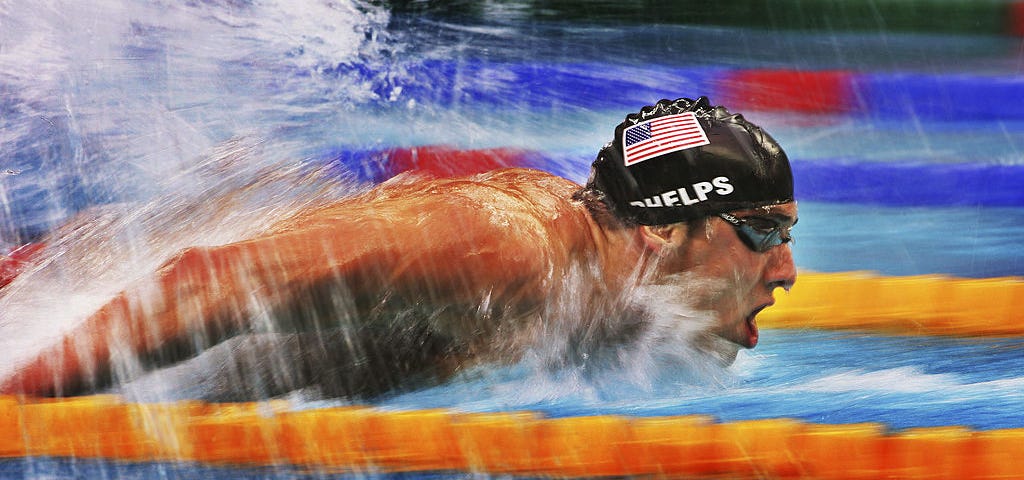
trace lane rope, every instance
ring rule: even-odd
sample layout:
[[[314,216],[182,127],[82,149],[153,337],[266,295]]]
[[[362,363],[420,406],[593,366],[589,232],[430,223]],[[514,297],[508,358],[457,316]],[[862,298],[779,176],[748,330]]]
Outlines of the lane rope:
[[[358,406],[291,411],[285,402],[210,404],[187,402],[163,404],[131,404],[108,395],[58,400],[23,399],[0,396],[0,457],[12,458],[37,456],[106,459],[129,462],[197,462],[210,465],[251,466],[285,465],[332,472],[409,472],[452,471],[477,473],[569,477],[663,475],[692,477],[823,478],[1011,478],[1024,475],[1024,429],[976,430],[955,426],[888,431],[882,423],[814,424],[786,418],[725,422],[707,416],[637,417],[609,415],[547,419],[532,412],[462,413],[444,410],[390,411]]]
[[[866,272],[819,273],[803,272],[790,293],[776,293],[776,305],[758,314],[758,325],[767,328],[797,328],[852,329],[881,333],[959,336],[1011,337],[1024,335],[1024,312],[1017,307],[1017,302],[1024,297],[1024,279],[1016,277],[969,279],[932,275],[893,277]]]

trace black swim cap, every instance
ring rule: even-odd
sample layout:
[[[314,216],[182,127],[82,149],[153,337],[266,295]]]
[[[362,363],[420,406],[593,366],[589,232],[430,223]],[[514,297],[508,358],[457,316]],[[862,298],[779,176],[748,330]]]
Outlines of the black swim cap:
[[[793,181],[788,158],[776,141],[759,127],[720,106],[711,106],[706,96],[695,99],[664,100],[630,115],[616,128],[614,140],[602,149],[593,163],[587,189],[597,192],[619,218],[643,225],[661,225],[685,221],[725,212],[793,201]]]

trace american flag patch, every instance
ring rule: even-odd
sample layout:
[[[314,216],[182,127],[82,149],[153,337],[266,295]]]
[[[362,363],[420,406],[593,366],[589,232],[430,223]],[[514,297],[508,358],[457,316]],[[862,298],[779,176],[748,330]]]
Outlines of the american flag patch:
[[[625,165],[629,166],[660,155],[705,145],[710,143],[706,135],[693,112],[686,112],[657,118],[628,127],[623,131],[623,142]]]

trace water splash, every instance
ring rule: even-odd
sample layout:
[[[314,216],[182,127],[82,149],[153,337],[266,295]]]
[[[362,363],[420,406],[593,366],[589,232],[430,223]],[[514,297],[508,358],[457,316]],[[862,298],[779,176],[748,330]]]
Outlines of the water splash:
[[[453,401],[449,389],[478,384],[491,395],[474,390],[472,403],[487,402],[521,406],[583,397],[589,401],[637,398],[655,391],[670,395],[677,390],[719,388],[733,380],[727,368],[738,348],[705,333],[714,322],[713,314],[694,310],[687,302],[697,289],[708,289],[706,282],[680,276],[667,285],[645,285],[621,294],[621,298],[596,300],[596,265],[582,265],[561,281],[558,294],[548,299],[538,312],[513,320],[494,315],[489,295],[470,308],[489,325],[473,335],[479,358],[458,365],[459,374],[438,389],[397,396],[396,405],[412,400],[421,406],[436,394],[442,403]],[[294,333],[272,303],[254,297],[255,305],[244,310],[253,329],[204,351],[193,359],[153,372],[129,354],[118,363],[116,377],[124,383],[113,390],[134,400],[149,401],[190,398],[223,401],[297,394],[308,401],[347,392],[385,399],[395,394],[432,385],[445,378],[419,375],[418,370],[432,371],[426,364],[409,372],[397,365],[381,365],[379,357],[405,363],[409,351],[424,350],[422,362],[435,361],[419,329],[428,326],[435,335],[444,330],[444,309],[428,313],[414,309],[384,310],[387,318],[374,320],[378,314],[357,314],[356,299],[344,287],[327,292],[332,308],[313,307],[319,317],[312,332]],[[366,347],[367,325],[382,321],[393,331],[383,337],[388,342]],[[465,349],[465,332],[453,336],[443,348]],[[311,360],[317,370],[337,377],[325,379],[306,370],[304,365]],[[366,374],[374,377],[374,385],[349,386],[347,382],[366,381]],[[317,354],[319,347],[332,350],[324,355]],[[322,300],[312,299],[307,305],[322,304]],[[290,308],[306,311],[301,304]]]
[[[629,305],[616,315],[585,313],[593,305],[580,302],[590,278],[578,272],[566,279],[566,298],[548,301],[544,318],[522,336],[527,348],[514,364],[493,363],[468,369],[446,384],[384,399],[380,405],[392,408],[456,408],[463,411],[488,411],[529,410],[554,411],[561,415],[620,407],[630,409],[675,405],[682,399],[717,395],[736,385],[740,379],[729,365],[737,347],[707,335],[707,330],[715,321],[712,313],[693,309],[690,303],[694,289],[714,288],[705,281],[680,276],[660,285],[647,284],[622,293],[621,301]]]
[[[138,199],[154,194],[163,180],[193,166],[192,162],[226,139],[247,134],[276,139],[260,161],[263,165],[301,157],[306,146],[284,133],[305,126],[312,116],[349,109],[354,105],[381,97],[370,72],[385,72],[391,42],[386,38],[387,10],[354,1],[305,4],[299,8],[284,2],[137,2],[106,0],[84,6],[50,2],[31,4],[8,2],[1,3],[0,62],[0,168],[24,173],[0,181],[0,199],[6,212],[0,230],[0,246],[11,246],[48,230],[90,205]],[[343,65],[359,65],[362,69],[340,69]]]
[[[9,373],[18,360],[34,353],[40,345],[51,344],[118,293],[149,282],[155,270],[175,254],[188,247],[226,244],[258,236],[298,211],[331,202],[360,188],[320,169],[300,163],[288,165],[264,165],[263,143],[254,139],[236,139],[220,145],[212,154],[162,183],[161,192],[144,202],[123,202],[87,210],[46,238],[46,246],[32,266],[0,292],[0,327],[18,335],[5,335],[0,344],[7,358],[0,370],[0,375]]]

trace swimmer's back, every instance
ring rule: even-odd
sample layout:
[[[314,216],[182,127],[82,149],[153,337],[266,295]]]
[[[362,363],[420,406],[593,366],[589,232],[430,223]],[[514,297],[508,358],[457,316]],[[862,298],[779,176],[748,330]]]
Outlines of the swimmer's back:
[[[537,216],[539,220],[547,220],[579,210],[571,201],[572,194],[581,188],[578,184],[543,171],[524,168],[506,168],[469,176],[441,178],[419,173],[408,173],[399,175],[362,194],[328,205],[315,208],[278,224],[274,230],[278,232],[355,216],[390,215],[418,210],[425,211],[437,201],[499,214],[503,211]]]

